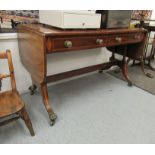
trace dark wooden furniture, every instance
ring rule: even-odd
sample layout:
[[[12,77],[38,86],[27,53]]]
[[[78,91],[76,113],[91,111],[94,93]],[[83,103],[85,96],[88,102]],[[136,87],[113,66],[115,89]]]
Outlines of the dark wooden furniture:
[[[10,74],[6,75],[7,74],[0,74],[0,88],[1,90],[2,83],[2,79],[5,78],[10,77],[11,81],[12,90],[3,92],[0,92],[0,126],[4,125],[10,122],[18,119],[21,118],[23,119],[26,125],[30,132],[31,136],[34,136],[34,131],[29,117],[27,112],[26,111],[24,102],[20,96],[16,88],[16,84],[14,75],[14,71],[11,56],[11,54],[9,50],[5,51],[7,52],[1,52],[0,55],[0,59],[8,59],[8,62]]]
[[[149,40],[150,40],[150,36],[151,32],[155,32],[155,26],[153,25],[144,25],[143,27],[148,30],[148,40],[146,44],[145,51],[145,58],[144,56],[145,63],[147,59],[148,61],[148,65],[151,69],[155,70],[155,68],[152,67],[151,62],[153,59],[154,61],[155,51],[155,34],[153,38],[151,38],[152,40],[152,44],[151,42],[152,47],[151,48],[151,52],[149,56],[147,58],[147,53],[149,43],[150,44]]]
[[[39,24],[33,24],[29,25],[19,25],[18,28],[19,43],[20,57],[23,64],[28,71],[31,75],[33,85],[30,88],[32,95],[37,87],[39,88],[42,95],[43,101],[47,111],[52,125],[55,123],[56,116],[51,107],[49,103],[48,96],[47,83],[52,82],[66,78],[72,77],[78,75],[93,71],[98,70],[102,73],[102,70],[107,69],[114,65],[118,65],[122,70],[123,75],[127,80],[130,86],[132,84],[128,76],[127,69],[126,57],[130,57],[132,59],[140,60],[143,69],[143,50],[147,36],[147,32],[144,28],[132,29],[108,29],[86,30],[63,30]],[[102,47],[107,47],[112,52],[112,56],[109,62],[87,67],[58,74],[49,76],[47,76],[47,61],[46,59],[49,54],[64,52],[75,51],[87,49],[98,48]],[[115,57],[115,53],[120,53],[118,54],[124,55],[122,61],[117,60]]]

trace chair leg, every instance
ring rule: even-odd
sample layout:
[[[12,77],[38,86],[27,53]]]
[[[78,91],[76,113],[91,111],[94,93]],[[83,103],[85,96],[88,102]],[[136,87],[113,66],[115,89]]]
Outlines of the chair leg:
[[[25,108],[25,107],[21,110],[20,115],[21,113],[21,117],[24,121],[27,127],[28,128],[31,135],[32,136],[34,136],[35,135],[31,121],[27,112]]]

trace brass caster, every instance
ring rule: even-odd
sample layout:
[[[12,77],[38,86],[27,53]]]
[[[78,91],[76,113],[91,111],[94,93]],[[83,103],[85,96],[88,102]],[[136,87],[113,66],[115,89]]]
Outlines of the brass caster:
[[[54,126],[55,122],[54,120],[52,121],[50,121],[50,126]]]
[[[57,115],[53,112],[49,114],[50,124],[52,127],[54,125],[57,118]]]
[[[31,85],[28,89],[30,90],[30,95],[34,95],[35,91],[37,88],[34,84],[32,87]]]
[[[133,86],[132,82],[128,82],[128,86],[131,87]]]
[[[103,72],[103,70],[99,70],[99,73],[102,74]]]
[[[145,74],[145,75],[150,78],[154,78],[152,74],[148,73]]]
[[[34,95],[34,89],[33,91],[32,86],[31,86],[28,88],[30,92],[30,95]]]

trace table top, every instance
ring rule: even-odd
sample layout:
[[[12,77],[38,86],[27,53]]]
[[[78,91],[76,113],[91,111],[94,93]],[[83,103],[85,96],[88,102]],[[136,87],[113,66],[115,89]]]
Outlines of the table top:
[[[106,34],[129,33],[141,32],[145,32],[146,30],[143,28],[127,28],[111,29],[81,29],[83,30],[79,29],[78,30],[73,29],[68,30],[68,29],[66,30],[53,27],[41,24],[24,24],[22,25],[18,25],[18,29],[28,29],[26,30],[32,31],[36,33],[38,33],[42,35],[49,36],[68,36],[75,35],[79,36],[86,35],[101,35]]]

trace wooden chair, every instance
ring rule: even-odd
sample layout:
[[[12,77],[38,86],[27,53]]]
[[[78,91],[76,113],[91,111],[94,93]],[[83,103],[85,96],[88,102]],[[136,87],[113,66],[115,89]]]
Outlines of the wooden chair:
[[[33,129],[32,124],[27,112],[26,113],[25,105],[16,88],[16,84],[15,79],[13,66],[11,54],[10,50],[5,51],[7,52],[1,52],[0,55],[0,59],[6,59],[8,60],[9,72],[11,72],[7,75],[5,74],[0,74],[0,91],[1,91],[2,81],[2,79],[9,77],[10,77],[11,81],[12,90],[6,91],[4,92],[0,92],[0,126],[4,125],[10,122],[18,119],[21,118],[23,119],[26,125],[30,132],[31,136],[34,136],[35,134]]]

